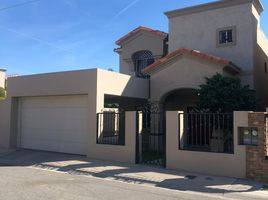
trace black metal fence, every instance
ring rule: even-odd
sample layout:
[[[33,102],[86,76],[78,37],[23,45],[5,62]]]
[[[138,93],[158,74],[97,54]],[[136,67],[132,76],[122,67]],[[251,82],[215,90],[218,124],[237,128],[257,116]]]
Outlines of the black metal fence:
[[[265,119],[265,139],[266,143],[265,141],[266,154],[266,158],[268,161],[268,114],[266,114],[265,117],[266,121]]]
[[[137,144],[136,151],[136,163],[155,165],[161,166],[165,166],[166,139],[165,126],[165,115],[162,113],[141,112],[137,112],[137,139],[136,146]]]
[[[179,121],[179,149],[183,150],[198,151],[212,152],[221,153],[234,153],[233,132],[233,114],[229,113],[180,113],[178,117]]]
[[[125,145],[125,113],[105,112],[103,113],[98,113],[97,116],[97,144],[116,145]]]

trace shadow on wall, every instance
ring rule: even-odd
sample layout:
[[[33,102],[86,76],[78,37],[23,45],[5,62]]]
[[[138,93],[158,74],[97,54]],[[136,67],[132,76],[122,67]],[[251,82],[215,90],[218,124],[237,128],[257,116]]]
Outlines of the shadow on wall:
[[[117,180],[129,183],[143,184],[152,185],[157,187],[181,191],[190,191],[219,194],[226,193],[240,192],[240,193],[260,190],[262,188],[262,184],[256,184],[256,183],[244,180],[235,180],[231,178],[213,177],[192,173],[179,172],[158,168],[148,166],[127,164],[93,160],[87,158],[83,156],[72,155],[46,152],[25,150],[20,150],[0,156],[0,166],[34,166],[40,168],[53,170],[79,175],[88,175],[100,178],[105,178],[113,180]]]
[[[124,89],[122,92],[121,96],[124,97],[140,98],[144,99],[148,99],[149,97],[149,80],[147,79],[134,77],[130,77],[130,78],[127,83],[124,87]],[[106,86],[109,87],[110,87],[110,85]],[[114,79],[112,80],[113,82],[114,80]],[[116,76],[115,78],[116,81]]]

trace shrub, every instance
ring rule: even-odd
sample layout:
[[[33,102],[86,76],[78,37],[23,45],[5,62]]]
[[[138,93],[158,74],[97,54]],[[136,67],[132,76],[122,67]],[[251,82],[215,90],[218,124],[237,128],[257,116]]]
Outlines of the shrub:
[[[248,85],[244,86],[238,78],[228,77],[218,74],[210,78],[206,78],[206,83],[200,86],[199,95],[199,99],[197,104],[198,109],[203,111],[210,112],[223,112],[244,111],[255,111],[257,106],[257,102],[256,98],[255,91],[251,89]]]

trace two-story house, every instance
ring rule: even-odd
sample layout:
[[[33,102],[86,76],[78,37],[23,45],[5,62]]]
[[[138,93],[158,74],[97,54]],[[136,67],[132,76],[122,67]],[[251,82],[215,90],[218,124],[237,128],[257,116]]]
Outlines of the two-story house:
[[[195,89],[204,81],[204,77],[212,75],[217,72],[239,77],[243,84],[247,84],[257,91],[258,98],[260,102],[260,109],[263,110],[268,106],[268,91],[266,87],[268,84],[268,74],[267,70],[268,54],[268,42],[260,26],[260,16],[263,11],[263,6],[259,0],[225,0],[171,11],[165,13],[169,20],[169,29],[168,33],[144,27],[139,27],[120,39],[115,43],[121,47],[114,50],[120,55],[120,73],[128,74],[132,76],[142,77],[146,78],[150,77],[150,101],[156,102],[168,109],[176,110],[184,108],[184,101],[189,106],[193,106],[196,99]]]
[[[116,41],[117,47],[114,51],[119,54],[120,62],[120,73],[98,69],[81,70],[13,77],[7,79],[7,99],[0,102],[0,147],[21,148],[86,155],[92,158],[133,163],[142,163],[144,158],[151,159],[152,163],[160,163],[170,168],[232,176],[242,178],[246,177],[246,149],[238,139],[238,126],[248,126],[248,112],[243,112],[236,114],[230,113],[223,115],[216,113],[205,116],[198,112],[190,121],[187,114],[195,106],[198,96],[197,90],[205,81],[205,77],[211,77],[218,73],[228,76],[240,78],[243,83],[256,90],[260,104],[259,110],[263,112],[268,105],[268,71],[267,67],[268,57],[268,42],[260,26],[260,16],[263,11],[263,7],[260,0],[223,0],[167,12],[165,13],[169,21],[169,28],[168,33],[141,26]],[[257,142],[258,134],[254,128],[254,135],[250,138],[245,138],[245,142]],[[136,111],[130,112],[109,113],[109,109],[124,111]],[[136,112],[145,109],[149,110],[147,117],[145,112]],[[144,150],[153,150],[147,154],[142,156]],[[157,111],[155,115],[149,111]],[[245,132],[247,137],[250,132]],[[180,113],[186,113],[183,117]]]

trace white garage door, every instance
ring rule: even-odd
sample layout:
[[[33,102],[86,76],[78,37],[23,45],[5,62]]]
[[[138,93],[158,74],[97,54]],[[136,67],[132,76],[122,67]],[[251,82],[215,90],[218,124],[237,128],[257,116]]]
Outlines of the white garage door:
[[[19,122],[18,145],[22,148],[41,150],[77,154],[86,155],[87,153],[89,136],[88,119],[88,108],[87,104],[88,99],[86,95],[82,95],[80,96],[62,96],[40,97],[26,97],[20,99],[19,108]]]

